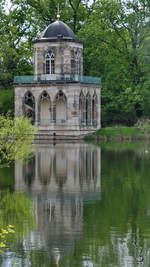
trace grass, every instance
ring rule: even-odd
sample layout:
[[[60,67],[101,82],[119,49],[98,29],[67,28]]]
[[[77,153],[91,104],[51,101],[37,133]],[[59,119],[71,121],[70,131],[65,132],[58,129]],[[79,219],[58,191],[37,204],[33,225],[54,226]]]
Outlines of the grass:
[[[102,128],[98,130],[93,134],[85,137],[85,140],[90,141],[90,140],[101,139],[111,140],[115,140],[120,139],[118,140],[125,139],[138,139],[142,138],[142,136],[141,129],[136,127],[118,126],[112,126],[114,127],[110,127]]]

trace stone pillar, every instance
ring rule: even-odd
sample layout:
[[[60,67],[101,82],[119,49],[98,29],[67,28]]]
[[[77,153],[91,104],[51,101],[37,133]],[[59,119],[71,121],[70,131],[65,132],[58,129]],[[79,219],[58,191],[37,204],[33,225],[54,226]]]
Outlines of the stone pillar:
[[[92,115],[92,101],[91,96],[90,94],[87,101],[88,101],[87,111],[88,113],[87,117],[88,119],[88,125],[91,126],[91,121],[92,117],[91,119]]]
[[[83,122],[84,120],[83,125],[86,125],[86,97],[84,97],[83,104]]]
[[[39,48],[34,48],[34,75],[37,75],[37,49]]]
[[[56,104],[57,103],[53,102],[51,108],[51,114],[52,118],[51,116],[51,121],[52,123],[56,123]]]
[[[39,159],[39,153],[41,153],[37,150],[36,149],[35,156],[35,174],[36,184],[39,180],[39,175],[38,170],[39,162],[38,157]]]
[[[39,122],[39,121],[38,118],[39,120],[38,115],[38,111],[39,113],[38,106],[38,99],[36,96],[35,101],[35,126],[38,126]]]
[[[97,96],[97,129],[101,127],[101,88],[99,88],[101,87],[97,88],[96,92]]]

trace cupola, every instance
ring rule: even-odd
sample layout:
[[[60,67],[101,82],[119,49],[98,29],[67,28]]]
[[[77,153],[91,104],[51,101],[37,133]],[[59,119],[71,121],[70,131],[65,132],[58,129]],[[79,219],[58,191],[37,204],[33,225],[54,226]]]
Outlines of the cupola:
[[[59,8],[58,7],[57,20],[46,27],[46,29],[41,33],[40,37],[34,41],[34,71],[35,75],[48,75],[48,74],[52,75],[56,74],[63,75],[69,74],[70,75],[83,75],[83,43],[77,39],[74,33],[69,26],[60,20]]]
[[[70,27],[67,27],[69,26],[61,21],[57,20],[56,21],[48,26],[41,35],[40,38],[41,39],[50,39],[52,40],[61,39],[76,40],[75,34],[73,32]]]

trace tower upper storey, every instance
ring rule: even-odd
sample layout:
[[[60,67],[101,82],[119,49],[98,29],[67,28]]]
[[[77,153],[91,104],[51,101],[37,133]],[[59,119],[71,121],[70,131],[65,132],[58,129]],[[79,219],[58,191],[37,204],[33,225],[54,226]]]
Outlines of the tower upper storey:
[[[83,45],[81,41],[77,40],[75,35],[73,32],[66,24],[59,20],[57,20],[48,26],[42,33],[39,39],[34,40],[34,71],[35,75],[50,74],[74,74],[83,75]]]

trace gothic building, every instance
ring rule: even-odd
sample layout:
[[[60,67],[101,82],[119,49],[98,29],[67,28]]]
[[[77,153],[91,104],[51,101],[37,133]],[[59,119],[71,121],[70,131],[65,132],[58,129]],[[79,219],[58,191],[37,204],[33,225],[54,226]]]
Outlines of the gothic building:
[[[36,136],[37,139],[46,139],[53,136],[62,137],[80,137],[93,132],[101,127],[100,118],[100,91],[101,85],[100,78],[83,76],[83,43],[75,38],[76,37],[72,30],[64,23],[60,21],[58,16],[57,20],[46,28],[39,38],[34,41],[34,76],[17,76],[14,78],[15,94],[15,116],[20,117],[24,116],[30,118],[32,123],[38,127],[38,133]]]

